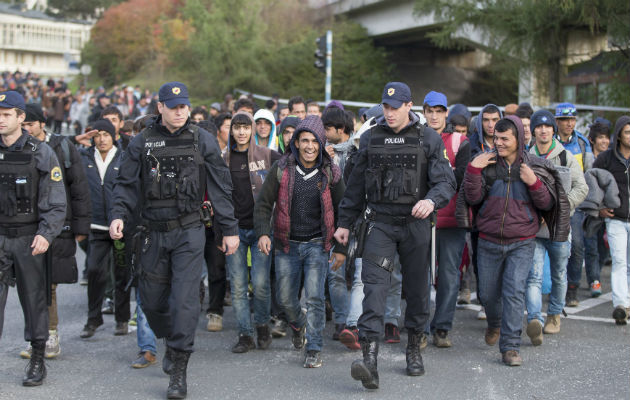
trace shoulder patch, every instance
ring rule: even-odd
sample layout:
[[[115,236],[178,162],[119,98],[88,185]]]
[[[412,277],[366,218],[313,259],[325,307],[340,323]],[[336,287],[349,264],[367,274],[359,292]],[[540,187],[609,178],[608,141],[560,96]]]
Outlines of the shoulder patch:
[[[51,170],[51,180],[57,182],[61,181],[62,180],[62,176],[60,167],[56,166]]]

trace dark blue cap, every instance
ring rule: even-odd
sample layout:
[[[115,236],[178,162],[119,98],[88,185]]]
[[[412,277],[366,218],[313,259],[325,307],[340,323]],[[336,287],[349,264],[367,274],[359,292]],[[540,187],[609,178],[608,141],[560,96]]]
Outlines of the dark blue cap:
[[[573,118],[577,117],[577,110],[574,104],[570,103],[561,103],[556,106],[555,113],[555,117],[558,118]]]
[[[178,105],[183,104],[191,106],[189,99],[188,91],[187,86],[180,82],[168,82],[161,86],[159,90],[159,99],[158,101],[163,103],[169,108],[173,108]]]
[[[431,91],[425,96],[424,100],[423,105],[427,105],[431,107],[440,106],[444,107],[446,109],[448,108],[447,103],[447,97],[442,93],[437,92],[433,91]]]
[[[25,101],[23,96],[19,93],[15,91],[8,91],[0,93],[0,108],[17,108],[25,112]]]
[[[382,96],[382,103],[387,104],[395,108],[400,108],[402,104],[412,101],[410,88],[404,83],[400,82],[390,82],[385,85]]]
[[[608,129],[611,129],[611,122],[605,118],[601,117],[597,117],[589,127],[589,128],[598,123],[607,126]]]
[[[554,117],[551,112],[545,109],[540,109],[532,114],[530,121],[530,130],[533,134],[536,127],[541,125],[545,125],[552,126],[554,130],[554,133],[557,133],[557,125]]]

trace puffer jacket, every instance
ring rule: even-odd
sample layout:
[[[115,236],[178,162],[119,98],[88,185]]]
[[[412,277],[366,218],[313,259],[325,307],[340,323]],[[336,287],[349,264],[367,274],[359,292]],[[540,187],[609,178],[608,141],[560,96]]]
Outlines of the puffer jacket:
[[[505,117],[516,126],[518,135],[518,155],[513,165],[509,166],[502,158],[498,157],[497,163],[483,169],[476,168],[469,164],[466,171],[462,187],[465,193],[465,199],[468,204],[478,207],[475,224],[480,233],[480,237],[493,242],[503,244],[509,244],[521,240],[535,237],[540,225],[540,212],[551,210],[555,204],[547,186],[539,179],[532,185],[525,185],[520,178],[520,163],[530,161],[525,151],[524,140],[524,131],[520,118],[513,116]],[[494,174],[495,179],[491,186],[486,185],[488,178]],[[549,168],[554,169],[546,160],[539,159],[538,163],[549,164]]]

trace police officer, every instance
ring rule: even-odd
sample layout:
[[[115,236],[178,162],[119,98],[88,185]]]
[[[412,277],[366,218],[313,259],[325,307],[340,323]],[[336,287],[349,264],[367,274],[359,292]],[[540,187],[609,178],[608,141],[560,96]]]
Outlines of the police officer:
[[[123,228],[138,204],[144,224],[148,232],[141,242],[139,262],[142,271],[139,276],[138,288],[142,305],[150,326],[157,336],[166,338],[167,347],[162,369],[171,376],[166,398],[180,399],[186,396],[186,368],[193,344],[200,309],[199,294],[205,239],[200,209],[206,189],[214,209],[214,223],[223,233],[222,249],[229,256],[238,246],[238,224],[233,215],[230,173],[222,159],[217,140],[210,133],[189,122],[190,105],[187,87],[178,81],[163,84],[159,91],[158,114],[137,137],[133,138],[123,156],[115,187],[110,232],[112,239],[120,239],[123,235]],[[141,187],[138,195],[136,187]]]
[[[66,193],[66,217],[61,234],[55,238],[50,246],[51,256],[51,303],[48,308],[49,314],[49,338],[46,344],[45,358],[54,358],[61,354],[58,331],[58,314],[56,296],[56,288],[59,283],[76,283],[78,278],[77,264],[75,256],[76,250],[76,241],[80,242],[86,239],[90,231],[91,212],[89,191],[85,171],[81,162],[80,155],[76,148],[67,137],[46,132],[45,127],[46,120],[40,104],[31,103],[26,105],[26,117],[22,127],[32,136],[42,142],[46,143],[53,149],[62,169],[63,181]],[[24,358],[29,358],[32,351],[30,347],[19,353]]]
[[[0,93],[0,300],[0,320],[3,320],[8,286],[16,283],[25,321],[25,340],[32,343],[32,355],[23,380],[23,386],[37,386],[42,384],[46,374],[44,354],[48,333],[48,314],[46,298],[46,283],[45,253],[53,240],[63,229],[66,211],[66,198],[60,166],[52,149],[47,145],[31,137],[21,126],[25,118],[25,102],[23,96],[14,91]]]
[[[354,379],[361,380],[364,387],[375,390],[379,386],[377,369],[378,341],[383,333],[384,311],[395,255],[399,255],[407,304],[405,323],[408,333],[408,343],[406,351],[407,375],[414,376],[425,374],[419,347],[429,314],[429,286],[431,214],[448,203],[455,192],[455,181],[443,143],[439,135],[431,128],[423,125],[411,108],[413,104],[409,87],[405,83],[391,82],[385,86],[382,96],[384,116],[368,131],[361,136],[360,146],[344,197],[339,206],[339,226],[334,236],[340,243],[348,243],[349,229],[364,211],[367,202],[370,214],[364,248],[362,277],[364,288],[363,312],[358,322],[359,336],[364,359],[352,363],[351,373]]]

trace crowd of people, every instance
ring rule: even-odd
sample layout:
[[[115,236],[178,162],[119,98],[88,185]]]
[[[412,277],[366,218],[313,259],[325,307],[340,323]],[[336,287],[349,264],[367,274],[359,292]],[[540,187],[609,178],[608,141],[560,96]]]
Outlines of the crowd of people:
[[[413,97],[407,84],[392,81],[384,87],[381,104],[354,113],[335,100],[324,107],[295,95],[283,106],[275,96],[261,107],[249,97],[226,95],[222,103],[192,107],[185,84],[169,81],[156,93],[124,85],[110,91],[81,88],[73,95],[63,80],[43,82],[36,74],[2,73],[0,99],[0,180],[0,308],[3,312],[9,285],[17,284],[26,320],[24,357],[30,359],[23,385],[40,385],[47,374],[44,359],[60,355],[56,298],[56,285],[81,281],[87,285],[88,311],[81,338],[93,337],[103,323],[103,313],[115,314],[115,335],[127,335],[130,323],[137,325],[138,357],[130,364],[137,369],[156,364],[157,338],[167,339],[162,367],[170,377],[167,398],[186,397],[186,369],[201,308],[206,307],[207,331],[223,331],[224,308],[231,304],[238,327],[232,353],[269,348],[273,340],[289,336],[295,349],[304,349],[304,368],[322,367],[323,332],[327,319],[335,325],[332,339],[363,355],[351,365],[351,376],[369,389],[379,388],[377,365],[379,343],[400,343],[400,330],[407,330],[406,371],[411,377],[425,374],[421,351],[431,341],[438,348],[450,347],[456,304],[470,304],[473,290],[482,308],[477,318],[487,320],[485,342],[492,347],[498,342],[503,364],[521,366],[520,344],[523,329],[534,346],[542,345],[545,334],[560,334],[563,307],[577,307],[583,265],[591,297],[601,296],[600,269],[611,262],[612,316],[617,325],[626,325],[630,311],[628,252],[630,244],[630,116],[621,116],[614,125],[598,116],[584,135],[575,129],[578,109],[569,103],[535,111],[529,104],[485,105],[475,117],[464,104],[448,104],[445,94],[431,90],[421,99],[422,113],[412,112]],[[549,303],[543,317],[543,268],[547,254],[551,276]],[[83,272],[74,259],[77,242],[87,255]],[[431,317],[430,286],[436,290],[434,313]],[[399,327],[402,299],[406,304],[403,327]],[[131,292],[136,297],[136,310],[130,310]]]

